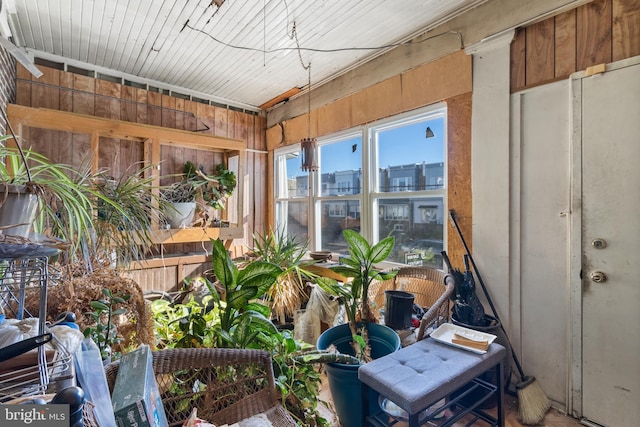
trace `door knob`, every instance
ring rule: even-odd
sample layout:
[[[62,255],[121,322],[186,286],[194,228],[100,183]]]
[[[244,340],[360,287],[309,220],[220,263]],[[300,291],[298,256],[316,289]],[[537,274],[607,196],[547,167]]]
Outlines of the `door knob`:
[[[607,278],[606,274],[600,271],[595,271],[590,273],[590,277],[593,282],[598,283],[602,283],[606,282]]]

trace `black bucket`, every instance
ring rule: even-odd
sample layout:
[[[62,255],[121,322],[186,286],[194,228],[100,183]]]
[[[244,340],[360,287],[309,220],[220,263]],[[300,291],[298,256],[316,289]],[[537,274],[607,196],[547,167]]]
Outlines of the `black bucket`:
[[[385,293],[386,302],[385,307],[385,313],[384,317],[385,321],[385,325],[395,330],[401,330],[411,328],[411,319],[414,299],[414,295],[408,292],[392,290],[387,290]]]

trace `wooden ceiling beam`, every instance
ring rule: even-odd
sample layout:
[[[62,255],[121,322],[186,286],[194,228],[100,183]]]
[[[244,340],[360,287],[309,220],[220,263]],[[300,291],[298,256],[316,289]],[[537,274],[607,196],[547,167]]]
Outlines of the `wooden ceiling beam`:
[[[281,102],[286,101],[293,96],[299,94],[302,90],[301,88],[295,87],[277,96],[263,104],[259,106],[260,109],[265,110]]]

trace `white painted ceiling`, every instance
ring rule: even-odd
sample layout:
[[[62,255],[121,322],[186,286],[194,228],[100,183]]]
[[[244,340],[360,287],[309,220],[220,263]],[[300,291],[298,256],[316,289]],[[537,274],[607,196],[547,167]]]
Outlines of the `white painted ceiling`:
[[[404,42],[487,0],[165,0],[4,0],[2,5],[14,43],[36,57],[87,68],[125,78],[139,78],[193,94],[202,94],[234,105],[252,108],[260,106],[293,88],[307,89],[309,72],[302,67],[310,63],[313,87],[381,54],[392,45]]]

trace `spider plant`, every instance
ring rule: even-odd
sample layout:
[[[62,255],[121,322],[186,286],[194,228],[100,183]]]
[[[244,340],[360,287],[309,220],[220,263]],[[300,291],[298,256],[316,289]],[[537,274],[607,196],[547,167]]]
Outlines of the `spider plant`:
[[[97,216],[94,223],[95,233],[95,251],[98,256],[105,257],[115,254],[118,265],[127,265],[132,261],[140,260],[147,254],[151,246],[152,236],[152,223],[159,220],[167,202],[153,191],[153,182],[154,178],[151,173],[154,165],[149,165],[136,170],[130,170],[140,166],[134,163],[123,177],[116,180],[108,176],[106,171],[99,172],[92,180],[92,189],[98,194],[97,203]]]
[[[152,180],[149,166],[122,178],[111,185],[107,179],[105,171],[91,172],[89,168],[76,168],[70,165],[54,163],[41,154],[31,150],[21,150],[17,147],[0,146],[0,156],[4,161],[0,163],[0,183],[22,187],[26,193],[38,195],[38,212],[33,226],[34,232],[60,239],[68,244],[69,248],[61,254],[61,259],[71,263],[81,260],[88,263],[87,268],[91,270],[91,260],[105,260],[114,250],[120,265],[140,258],[151,245],[151,223],[162,207],[163,202],[152,191]],[[0,142],[10,137],[2,136]]]
[[[28,150],[21,153],[19,148],[13,147],[0,146],[0,156],[4,161],[0,163],[0,183],[22,187],[26,193],[39,195],[39,213],[33,228],[36,232],[43,233],[46,229],[51,235],[61,238],[72,245],[73,249],[78,249],[77,243],[84,239],[90,240],[92,224],[92,201],[86,184],[88,176],[68,165],[51,163],[44,155]],[[7,140],[9,136],[3,136],[1,140]]]

